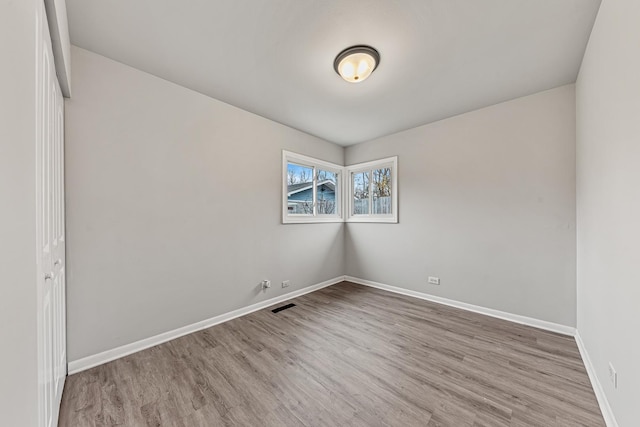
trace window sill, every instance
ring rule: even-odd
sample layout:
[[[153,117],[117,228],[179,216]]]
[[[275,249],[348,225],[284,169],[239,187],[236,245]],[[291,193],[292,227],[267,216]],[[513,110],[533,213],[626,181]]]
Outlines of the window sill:
[[[303,224],[324,223],[341,223],[345,221],[342,218],[338,217],[320,218],[322,217],[314,217],[312,218],[284,218],[282,222],[283,225],[290,224]]]
[[[346,220],[347,223],[398,223],[397,217],[380,217],[358,216],[356,217],[351,217]]]

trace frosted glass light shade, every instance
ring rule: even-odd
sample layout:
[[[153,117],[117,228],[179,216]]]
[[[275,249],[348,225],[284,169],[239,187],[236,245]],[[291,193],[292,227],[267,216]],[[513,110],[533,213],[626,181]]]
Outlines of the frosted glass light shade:
[[[353,46],[342,51],[336,58],[334,62],[334,69],[342,78],[348,82],[355,83],[361,82],[370,76],[373,71],[377,68],[380,58],[379,54],[374,48],[367,46]]]

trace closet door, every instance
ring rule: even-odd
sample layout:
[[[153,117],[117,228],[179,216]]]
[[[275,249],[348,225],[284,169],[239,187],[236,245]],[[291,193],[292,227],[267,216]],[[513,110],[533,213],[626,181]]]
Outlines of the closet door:
[[[56,399],[58,408],[62,395],[62,390],[67,373],[66,348],[66,285],[65,233],[64,186],[64,102],[60,86],[52,69],[52,75],[55,82],[55,100],[53,108],[54,131],[52,149],[52,194],[53,200],[52,211],[52,249],[53,269],[52,273],[53,323],[53,350],[54,358],[53,363]]]
[[[37,224],[37,275],[38,297],[38,368],[39,408],[40,426],[53,427],[57,425],[59,408],[66,371],[65,284],[64,206],[63,115],[63,100],[55,72],[49,31],[43,3],[39,4],[37,20],[37,70],[36,74],[37,118],[36,130]]]

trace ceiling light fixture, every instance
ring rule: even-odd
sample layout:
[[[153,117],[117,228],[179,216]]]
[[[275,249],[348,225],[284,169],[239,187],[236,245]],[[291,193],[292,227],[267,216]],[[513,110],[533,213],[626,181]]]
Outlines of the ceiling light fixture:
[[[338,54],[334,61],[334,69],[346,82],[356,83],[360,82],[368,78],[377,67],[380,61],[380,56],[377,50],[369,46],[363,45],[358,45],[347,48]]]

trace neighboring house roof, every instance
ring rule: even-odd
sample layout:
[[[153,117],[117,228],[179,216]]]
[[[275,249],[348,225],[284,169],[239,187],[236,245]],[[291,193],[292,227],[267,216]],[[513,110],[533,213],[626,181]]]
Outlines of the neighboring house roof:
[[[289,196],[310,189],[313,185],[311,181],[306,183],[301,183],[288,185],[287,194]],[[329,180],[324,180],[326,181],[321,181],[317,183],[318,187],[324,186],[330,190],[330,191],[335,192],[335,186],[333,182]]]

